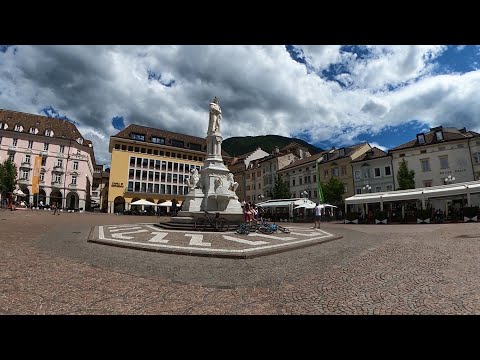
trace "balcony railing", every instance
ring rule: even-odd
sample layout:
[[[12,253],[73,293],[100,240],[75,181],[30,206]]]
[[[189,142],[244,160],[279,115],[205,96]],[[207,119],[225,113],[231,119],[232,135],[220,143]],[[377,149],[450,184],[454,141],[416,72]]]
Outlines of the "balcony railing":
[[[48,156],[48,150],[42,150],[40,153],[41,156],[44,157]]]
[[[61,181],[52,181],[51,185],[54,186],[60,186],[62,185]]]
[[[70,188],[77,188],[77,184],[74,184],[72,183],[67,186]]]
[[[22,162],[20,167],[25,168],[31,168],[32,165],[31,162],[24,161]]]
[[[62,172],[63,174],[64,170],[63,166],[56,165],[53,167],[53,171],[58,172]]]

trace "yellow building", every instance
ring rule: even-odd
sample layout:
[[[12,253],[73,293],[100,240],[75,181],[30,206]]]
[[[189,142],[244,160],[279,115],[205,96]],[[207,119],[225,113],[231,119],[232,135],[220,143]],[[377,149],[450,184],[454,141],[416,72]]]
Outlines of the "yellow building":
[[[130,202],[143,199],[156,203],[160,203],[175,199],[181,204],[189,190],[186,183],[193,168],[200,170],[206,155],[206,138],[201,138],[133,124],[126,128],[110,138],[109,150],[112,154],[110,170],[110,180],[108,194],[108,213],[120,212],[130,209]],[[224,159],[228,158],[228,154],[223,151]]]

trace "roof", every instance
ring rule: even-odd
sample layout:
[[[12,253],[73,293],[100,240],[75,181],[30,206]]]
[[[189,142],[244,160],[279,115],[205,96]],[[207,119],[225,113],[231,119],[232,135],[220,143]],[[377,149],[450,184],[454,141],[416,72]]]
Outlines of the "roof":
[[[187,144],[191,143],[198,144],[202,146],[202,152],[206,151],[206,138],[202,138],[194,136],[178,133],[160,129],[154,128],[136,124],[131,124],[116,134],[112,136],[118,138],[131,139],[131,133],[137,133],[145,136],[145,143],[149,143],[154,145],[158,145],[151,141],[152,137],[157,137],[165,139],[165,145],[170,146],[172,138],[173,139],[185,142],[184,143],[184,148],[189,149]],[[222,149],[222,156],[231,157],[229,154]],[[140,139],[135,141],[141,141]]]
[[[389,154],[376,147],[373,147],[365,153],[360,156],[356,159],[352,161],[352,163],[356,162],[372,160],[372,159],[376,159],[388,156],[390,156]]]
[[[5,123],[8,125],[8,129],[2,131],[10,131],[14,132],[15,125],[21,125],[23,129],[22,133],[28,134],[31,127],[39,130],[36,136],[43,136],[47,138],[51,137],[44,135],[46,130],[51,130],[53,134],[52,138],[72,140],[76,141],[79,138],[83,139],[83,145],[76,142],[76,146],[83,146],[85,151],[91,155],[93,165],[96,165],[92,142],[84,138],[77,128],[75,124],[67,120],[60,119],[39,115],[20,112],[10,110],[0,109],[0,123]]]
[[[464,128],[462,129],[458,129],[451,127],[444,127],[440,126],[435,128],[431,128],[429,132],[425,133],[425,144],[419,144],[417,139],[412,140],[389,150],[389,152],[411,148],[443,143],[449,141],[462,140],[474,137],[480,136],[480,134],[473,131],[468,131]],[[444,140],[439,141],[436,139],[435,132],[442,129]]]
[[[301,166],[309,163],[314,162],[324,154],[325,154],[325,151],[312,155],[306,158],[295,161],[278,171],[281,172],[294,168],[298,166]]]
[[[0,123],[8,123],[8,129],[3,131],[13,131],[16,124],[20,125],[24,128],[23,133],[28,133],[30,128],[37,128],[38,130],[37,136],[44,136],[46,130],[50,130],[53,131],[53,138],[58,138],[75,140],[79,138],[85,139],[83,137],[75,125],[69,121],[45,116],[25,113],[10,110],[0,109]],[[86,141],[85,140],[84,145],[88,146]]]
[[[357,144],[342,148],[335,149],[333,150],[327,151],[328,155],[328,159],[327,161],[326,156],[321,162],[322,164],[342,158],[345,158],[350,156],[361,147],[369,143],[365,142],[362,142],[362,143]],[[345,152],[344,156],[340,156],[340,149],[345,149]],[[325,154],[325,151],[324,153],[321,154]]]
[[[417,200],[422,198],[426,199],[444,196],[449,196],[465,194],[468,192],[473,193],[480,193],[480,181],[476,181],[459,183],[429,187],[395,191],[360,194],[345,199],[345,204],[354,204],[377,203],[387,201],[412,200]]]

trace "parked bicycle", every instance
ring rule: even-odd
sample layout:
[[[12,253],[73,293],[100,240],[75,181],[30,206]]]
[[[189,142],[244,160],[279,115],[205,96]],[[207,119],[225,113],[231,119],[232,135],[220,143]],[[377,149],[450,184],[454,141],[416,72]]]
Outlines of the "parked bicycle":
[[[195,230],[198,231],[205,231],[208,226],[212,227],[215,231],[223,231],[224,227],[224,226],[223,222],[219,219],[219,213],[215,213],[215,217],[213,218],[212,219],[211,214],[206,211],[204,211],[205,216],[200,218],[196,219],[195,224]]]
[[[238,225],[235,231],[236,231],[237,234],[243,234],[247,235],[250,233],[251,229],[250,224],[248,223],[242,223]]]

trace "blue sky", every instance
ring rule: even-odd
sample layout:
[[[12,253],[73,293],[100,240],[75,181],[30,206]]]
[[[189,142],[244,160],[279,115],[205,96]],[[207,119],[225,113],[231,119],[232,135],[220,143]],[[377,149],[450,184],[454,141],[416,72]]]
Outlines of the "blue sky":
[[[108,142],[110,136],[132,123],[204,137],[206,133],[208,118],[208,104],[215,95],[219,97],[223,113],[222,130],[223,137],[274,134],[301,138],[321,148],[340,147],[366,141],[383,149],[397,146],[414,138],[417,133],[441,125],[480,131],[480,122],[477,118],[480,113],[480,47],[452,45],[301,45],[149,46],[142,45],[128,46],[54,46],[0,45],[0,108],[58,117],[74,122],[85,137],[93,141],[97,160],[101,163],[109,163]]]

